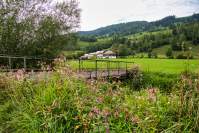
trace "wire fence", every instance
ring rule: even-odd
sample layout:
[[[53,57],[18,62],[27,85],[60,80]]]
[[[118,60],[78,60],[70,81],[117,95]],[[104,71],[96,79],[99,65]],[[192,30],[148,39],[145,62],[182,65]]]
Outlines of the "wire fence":
[[[53,63],[55,59],[41,58],[34,57],[30,57],[24,56],[25,57],[20,56],[16,56],[15,54],[15,56],[5,55],[0,54],[0,70],[3,71],[15,71],[19,69],[24,69],[26,71],[41,71],[48,70],[52,69],[54,64]]]

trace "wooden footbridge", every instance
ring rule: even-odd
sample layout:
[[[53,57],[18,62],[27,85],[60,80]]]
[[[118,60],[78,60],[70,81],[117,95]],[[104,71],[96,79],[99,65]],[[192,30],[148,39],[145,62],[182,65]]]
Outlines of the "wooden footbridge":
[[[77,72],[79,77],[86,79],[91,79],[110,78],[117,78],[124,77],[127,75],[128,71],[134,63],[134,62],[119,61],[113,60],[77,60],[76,63],[78,63],[78,70]],[[53,64],[57,59],[38,58],[34,57],[26,57],[16,56],[0,55],[0,71],[9,72],[9,71],[14,72],[20,69],[22,69],[27,72],[36,72],[53,71],[54,64]],[[65,59],[62,63],[62,67],[70,62]]]

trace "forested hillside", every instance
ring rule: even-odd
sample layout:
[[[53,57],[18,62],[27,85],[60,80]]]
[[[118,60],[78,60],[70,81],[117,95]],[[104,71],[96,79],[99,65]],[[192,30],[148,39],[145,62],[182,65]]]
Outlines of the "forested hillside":
[[[115,52],[116,52],[118,56],[125,56],[132,55],[134,56],[140,53],[145,53],[148,57],[153,58],[157,58],[159,54],[166,56],[169,58],[186,58],[190,56],[189,58],[194,58],[194,56],[198,58],[198,51],[197,51],[199,44],[199,22],[193,22],[195,21],[188,23],[180,23],[164,28],[154,31],[143,32],[135,34],[128,35],[126,36],[118,35],[114,35],[111,37],[101,37],[96,38],[93,36],[87,36],[89,37],[84,36],[83,39],[80,36],[80,42],[78,43],[83,44],[80,46],[80,50],[87,52],[92,52],[104,49],[111,49]],[[162,49],[160,53],[158,49]],[[92,38],[94,39],[89,39]]]
[[[82,35],[102,36],[109,36],[117,34],[122,35],[128,35],[137,33],[147,31],[152,31],[161,29],[166,27],[171,26],[178,23],[187,23],[197,21],[199,21],[199,14],[194,14],[194,15],[186,17],[177,18],[174,16],[169,16],[157,21],[151,22],[143,21],[139,21],[124,23],[112,25],[105,27],[100,28],[92,31],[80,31],[79,34]]]

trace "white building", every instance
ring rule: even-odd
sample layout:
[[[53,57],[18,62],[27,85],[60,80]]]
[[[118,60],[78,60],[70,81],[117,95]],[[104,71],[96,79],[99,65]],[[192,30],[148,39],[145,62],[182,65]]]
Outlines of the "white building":
[[[116,57],[116,55],[113,51],[109,50],[105,50],[103,51],[99,51],[92,53],[86,54],[83,56],[79,58],[82,59],[90,59],[94,58],[103,59],[115,59]]]
[[[116,58],[116,54],[112,51],[108,50],[109,51],[105,51],[103,55],[104,58],[115,59]]]

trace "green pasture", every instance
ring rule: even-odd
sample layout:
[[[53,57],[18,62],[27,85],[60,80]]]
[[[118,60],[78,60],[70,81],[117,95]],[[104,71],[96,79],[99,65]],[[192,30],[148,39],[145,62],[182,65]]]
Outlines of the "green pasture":
[[[166,54],[167,50],[171,47],[170,45],[166,45],[158,48],[153,49],[153,52],[157,53],[158,57],[165,58],[166,58]],[[199,56],[199,46],[197,46],[189,44],[191,42],[187,42],[192,49],[191,50],[191,55],[193,55],[195,59],[196,57],[198,60]],[[182,52],[184,51],[173,51],[173,53],[175,57],[180,54],[185,54],[185,55],[189,53],[188,49],[187,51]],[[147,53],[144,54],[147,56]]]
[[[135,62],[131,64],[128,64],[128,68],[129,68],[134,65],[138,65],[142,71],[147,72],[158,72],[172,74],[179,74],[184,71],[187,70],[191,71],[192,72],[198,72],[199,68],[199,60],[190,60],[172,59],[157,59],[139,58],[128,58],[124,59],[113,59],[113,61],[120,61]],[[83,61],[82,66],[82,68],[94,69],[95,67],[95,63],[92,61]],[[76,60],[74,60],[69,62],[70,66],[74,69],[78,69],[79,67],[79,62]],[[98,62],[98,68],[105,69],[107,68],[107,63]],[[118,64],[116,63],[111,63],[111,68],[116,68],[117,70]],[[119,67],[124,68],[125,68],[126,65],[123,63],[121,63]]]

